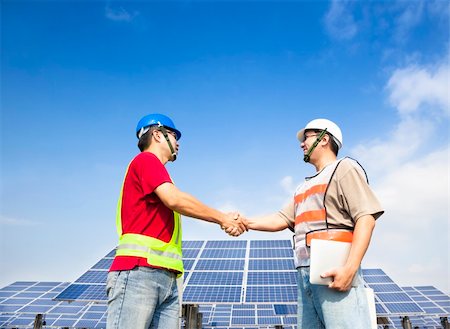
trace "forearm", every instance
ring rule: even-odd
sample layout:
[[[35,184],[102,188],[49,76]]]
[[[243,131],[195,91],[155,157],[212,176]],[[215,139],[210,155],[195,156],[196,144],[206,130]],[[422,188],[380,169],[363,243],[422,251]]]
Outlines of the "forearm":
[[[204,204],[197,199],[191,195],[187,193],[179,191],[177,196],[172,202],[169,206],[171,209],[183,215],[219,224],[223,223],[225,219],[225,214]]]
[[[248,228],[253,230],[264,231],[268,231],[272,232],[284,230],[288,227],[288,223],[281,212],[280,212],[269,215],[262,216],[250,218],[247,219],[248,223]]]
[[[371,238],[373,230],[375,226],[375,220],[373,216],[369,215],[365,215],[358,219],[353,234],[353,238],[351,250],[345,266],[353,272],[356,272],[359,267],[366,252],[370,243]]]

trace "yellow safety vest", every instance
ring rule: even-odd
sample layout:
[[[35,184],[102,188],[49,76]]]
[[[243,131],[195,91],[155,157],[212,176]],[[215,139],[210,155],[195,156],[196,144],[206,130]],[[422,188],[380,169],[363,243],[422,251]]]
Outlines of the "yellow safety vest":
[[[170,242],[164,242],[159,239],[140,234],[132,233],[127,233],[123,234],[122,229],[121,211],[122,203],[123,185],[122,187],[117,207],[116,222],[117,232],[119,236],[119,241],[115,256],[133,256],[146,258],[148,263],[155,266],[174,270],[180,272],[179,277],[184,271],[182,257],[182,239],[181,218],[180,214],[174,211],[174,229]]]

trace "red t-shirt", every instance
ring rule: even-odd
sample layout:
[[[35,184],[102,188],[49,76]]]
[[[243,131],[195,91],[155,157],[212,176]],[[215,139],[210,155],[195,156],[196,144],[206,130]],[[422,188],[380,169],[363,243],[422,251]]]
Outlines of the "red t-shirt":
[[[167,182],[172,183],[171,179],[165,167],[153,153],[147,152],[142,152],[131,161],[126,174],[122,189],[122,205],[121,209],[122,229],[123,234],[128,233],[136,233],[156,238],[165,242],[169,242],[172,236],[174,228],[174,215],[173,211],[165,206],[154,191],[160,185]],[[130,256],[116,256],[109,271],[130,270],[137,266],[143,266],[158,267],[148,263],[146,258]]]

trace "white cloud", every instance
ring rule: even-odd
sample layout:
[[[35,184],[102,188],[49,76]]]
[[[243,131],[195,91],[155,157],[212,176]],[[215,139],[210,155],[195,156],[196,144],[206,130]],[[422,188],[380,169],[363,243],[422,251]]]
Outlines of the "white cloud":
[[[420,67],[416,65],[395,70],[388,82],[386,89],[389,93],[389,99],[399,114],[399,122],[392,132],[380,132],[381,137],[373,142],[359,145],[349,152],[364,164],[366,168],[373,187],[386,211],[377,224],[373,240],[365,261],[370,266],[377,264],[402,285],[416,285],[429,284],[431,277],[440,290],[450,291],[448,259],[449,220],[450,178],[450,145],[428,143],[431,138],[438,138],[437,127],[444,122],[448,124],[449,114],[448,86],[449,70],[448,64],[438,64],[433,71],[429,66]]]
[[[105,9],[105,16],[109,19],[113,21],[124,22],[130,22],[139,14],[136,10],[132,13],[129,12],[122,7],[116,8],[112,8],[108,6]]]
[[[227,213],[232,212],[236,212],[237,207],[234,203],[230,201],[226,201],[216,208],[222,212]]]
[[[429,69],[417,66],[416,65],[396,70],[392,75],[387,84],[387,89],[390,94],[389,99],[390,103],[399,111],[401,115],[417,112],[423,105],[428,105],[433,106],[442,111],[447,115],[450,115],[449,86],[449,72],[450,74],[448,60],[434,69],[430,68]]]
[[[334,0],[331,4],[329,11],[325,14],[325,26],[329,34],[334,38],[342,40],[347,40],[352,38],[357,34],[358,28],[353,16],[351,14],[348,1],[344,1]]]
[[[391,169],[401,165],[407,161],[415,157],[419,149],[428,139],[434,128],[434,123],[427,119],[418,119],[415,117],[404,117],[397,125],[393,131],[386,131],[380,128],[379,131],[380,137],[376,140],[355,146],[350,152],[352,156],[359,160],[368,171],[370,180],[373,175],[381,174],[385,174]]]
[[[403,42],[407,37],[409,31],[419,24],[422,19],[424,10],[424,1],[415,1],[411,3],[409,2],[401,2],[399,3],[401,6],[406,5],[406,6],[398,17],[397,17],[394,36],[397,42]]]
[[[296,182],[295,184],[292,176],[286,176],[281,179],[280,184],[284,191],[289,195],[293,195],[296,189]]]

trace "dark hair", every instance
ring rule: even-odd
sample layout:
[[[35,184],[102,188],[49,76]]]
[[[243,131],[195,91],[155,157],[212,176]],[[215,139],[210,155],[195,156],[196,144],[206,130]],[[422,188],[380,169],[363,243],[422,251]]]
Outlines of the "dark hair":
[[[152,138],[153,131],[158,130],[158,126],[154,125],[152,126],[151,126],[149,130],[140,137],[138,143],[138,148],[139,148],[141,152],[145,150],[150,146]]]
[[[330,146],[331,144],[331,149],[336,156],[338,155],[339,148],[337,143],[336,142],[334,137],[330,134],[328,134],[330,138],[331,143]]]

